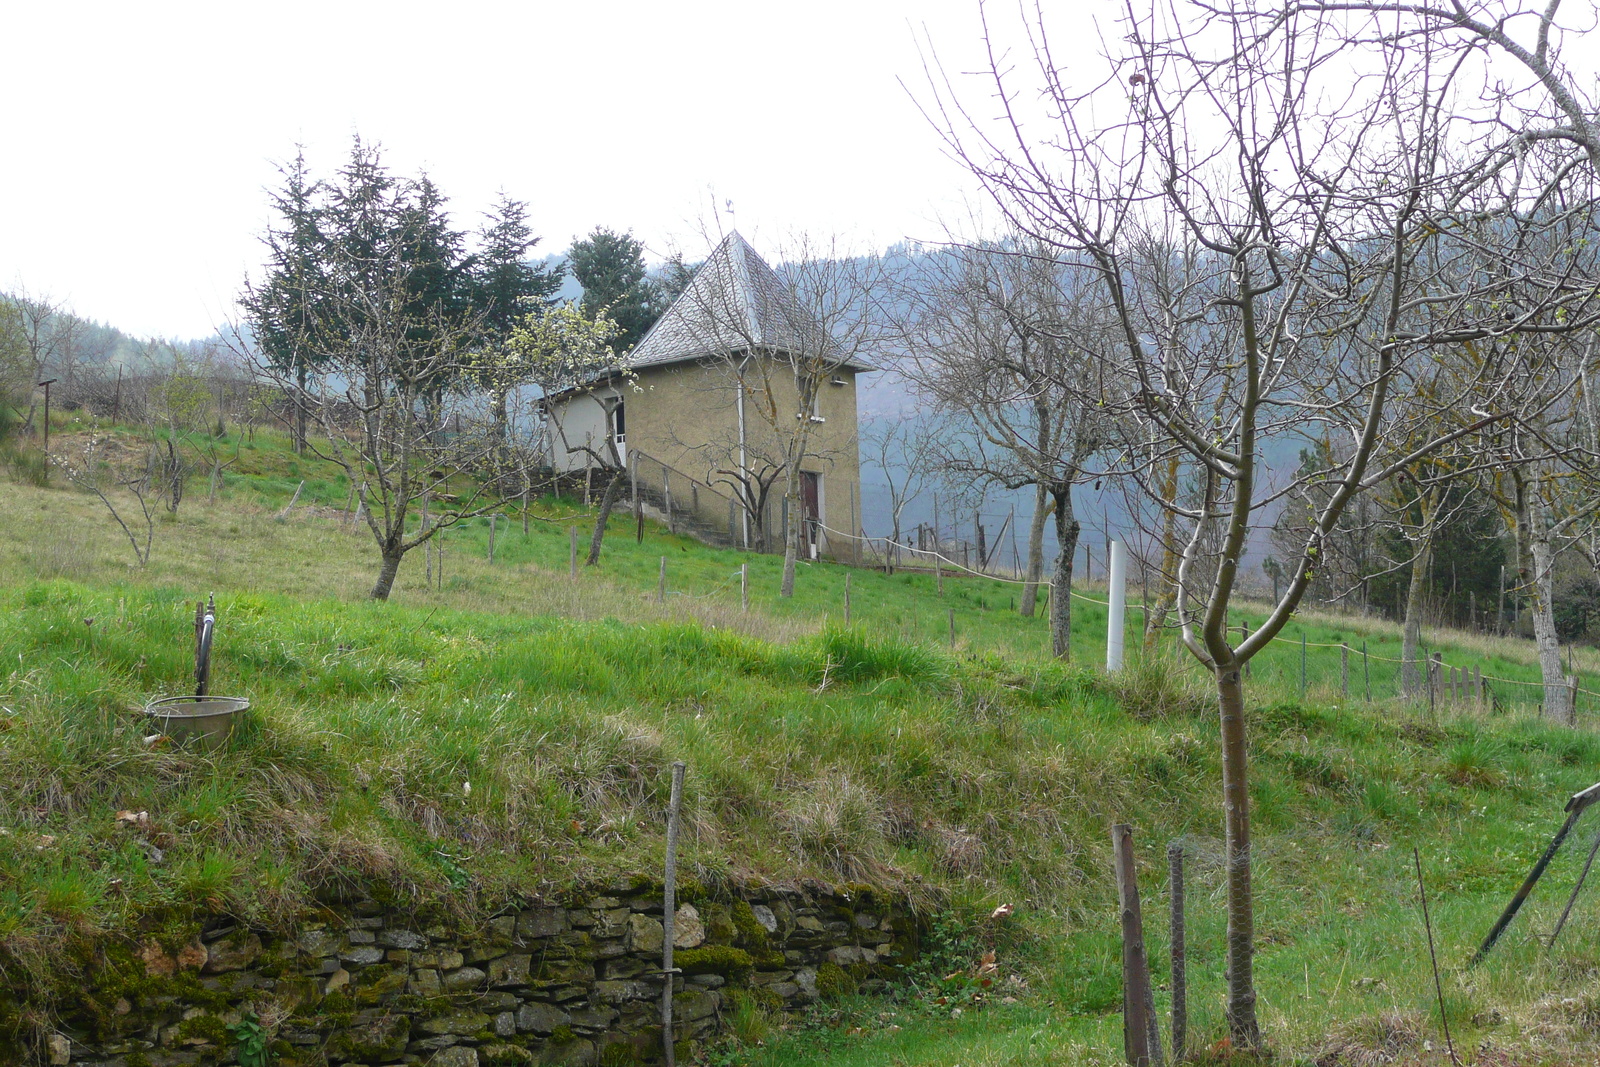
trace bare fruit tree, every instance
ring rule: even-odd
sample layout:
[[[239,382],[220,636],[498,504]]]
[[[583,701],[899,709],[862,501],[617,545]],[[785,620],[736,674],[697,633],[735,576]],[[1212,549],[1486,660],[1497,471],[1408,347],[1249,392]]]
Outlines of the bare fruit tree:
[[[860,435],[867,462],[882,472],[889,505],[891,529],[885,565],[892,571],[896,551],[902,543],[902,517],[907,506],[919,496],[933,473],[940,434],[923,413],[898,412],[867,416],[867,428]]]
[[[1086,465],[1108,443],[1108,422],[1097,402],[1103,360],[1098,356],[1112,324],[1090,298],[1093,276],[1062,263],[1055,247],[1028,240],[1012,240],[979,246],[956,247],[937,256],[905,297],[912,314],[904,326],[910,358],[908,373],[916,388],[967,432],[944,435],[938,447],[938,464],[947,474],[1009,488],[1036,486],[1055,522],[1058,550],[1052,570],[1049,623],[1054,656],[1070,659],[1072,571],[1080,529],[1072,501],[1072,489],[1090,475]],[[1037,582],[1044,509],[1036,508],[1028,574]]]
[[[1289,624],[1321,562],[1324,542],[1352,501],[1428,454],[1512,420],[1507,367],[1485,358],[1425,404],[1395,404],[1428,377],[1437,350],[1516,333],[1558,333],[1592,320],[1593,268],[1593,251],[1576,238],[1592,223],[1590,176],[1565,165],[1564,151],[1457,118],[1456,98],[1488,87],[1465,83],[1454,57],[1408,40],[1378,37],[1356,50],[1326,19],[1281,12],[1266,33],[1253,12],[1164,4],[1136,8],[1131,1],[1115,36],[1123,45],[1104,81],[1080,88],[1067,84],[1041,15],[1020,27],[1035,62],[1034,92],[1022,93],[997,26],[986,24],[991,64],[980,76],[1001,121],[976,119],[949,77],[933,79],[929,115],[1014,229],[1055,247],[1095,274],[1098,297],[1117,325],[1118,346],[1106,348],[1105,403],[1153,444],[1131,451],[1124,469],[1183,529],[1174,611],[1184,645],[1212,675],[1219,699],[1227,893],[1227,1023],[1234,1048],[1258,1049],[1247,730],[1241,668]],[[1309,479],[1327,488],[1265,624],[1235,645],[1227,621],[1253,528]],[[1265,460],[1272,442],[1341,441],[1325,466],[1273,471]],[[1189,348],[1166,352],[1155,342],[1162,319],[1173,313],[1202,325]],[[1173,261],[1191,262],[1194,275],[1177,306],[1153,280]],[[1162,493],[1161,459],[1173,454],[1192,472],[1192,492]],[[1527,241],[1529,231],[1572,239]]]

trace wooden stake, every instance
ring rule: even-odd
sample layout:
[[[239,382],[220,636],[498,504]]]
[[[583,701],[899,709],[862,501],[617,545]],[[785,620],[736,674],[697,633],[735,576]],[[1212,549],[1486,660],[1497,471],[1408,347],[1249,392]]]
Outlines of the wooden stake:
[[[1349,691],[1349,668],[1350,650],[1347,642],[1341,642],[1341,694],[1348,699]]]
[[[1173,1062],[1178,1063],[1183,1060],[1186,1049],[1187,1016],[1185,916],[1184,867],[1183,849],[1180,843],[1173,842],[1168,845],[1169,879],[1171,990],[1171,1047]]]
[[[748,588],[748,563],[741,564],[740,577],[740,587],[741,607],[742,613],[748,613],[749,609]]]
[[[939,515],[937,494],[933,494],[933,538],[934,564],[936,580],[936,591],[939,596],[943,597],[943,579],[940,554],[939,533]],[[952,627],[952,646],[954,641]]]
[[[522,513],[522,531],[525,538],[529,535],[529,513],[528,509],[529,495],[526,485],[521,495]]]
[[[572,525],[569,529],[570,535],[570,555],[569,566],[571,578],[576,579],[578,575],[578,528]]]
[[[660,557],[657,603],[664,603],[665,599],[667,584],[667,556]]]
[[[1372,699],[1370,675],[1370,663],[1366,646],[1366,641],[1363,640],[1361,649],[1365,689],[1365,694],[1366,702],[1370,703]]]
[[[844,625],[848,628],[851,624],[851,576],[848,572],[845,576],[843,610]]]
[[[663,929],[664,935],[662,953],[663,988],[661,1009],[664,1061],[667,1067],[675,1067],[675,1046],[673,1028],[673,999],[677,970],[674,966],[673,958],[675,931],[675,884],[680,816],[685,765],[681,760],[672,764],[672,780],[669,803],[663,893]]]
[[[490,514],[490,526],[487,545],[487,562],[492,565],[494,560],[495,545],[497,522],[498,515]]]
[[[954,648],[956,644],[956,636],[955,613],[953,608],[948,608],[949,639],[950,647]]]
[[[1126,1062],[1133,1067],[1157,1067],[1161,1062],[1159,1034],[1152,1009],[1153,998],[1147,966],[1130,825],[1118,823],[1111,828],[1122,940],[1124,1041]]]

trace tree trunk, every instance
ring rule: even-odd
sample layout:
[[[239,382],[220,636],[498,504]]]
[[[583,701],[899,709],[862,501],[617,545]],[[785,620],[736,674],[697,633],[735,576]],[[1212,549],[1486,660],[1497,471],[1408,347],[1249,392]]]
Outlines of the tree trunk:
[[[306,393],[305,389],[307,374],[303,362],[296,361],[296,395],[294,399],[295,411],[295,423],[293,449],[296,454],[303,454],[306,449],[307,428]]]
[[[1403,625],[1402,656],[1402,692],[1408,696],[1422,692],[1424,681],[1424,669],[1420,660],[1420,639],[1427,575],[1431,561],[1431,530],[1424,529],[1417,552],[1412,564]]]
[[[1147,652],[1154,650],[1168,616],[1176,607],[1177,587],[1173,579],[1177,572],[1180,553],[1177,543],[1177,511],[1165,508],[1162,535],[1162,559],[1161,582],[1155,603],[1146,616],[1142,647]],[[1175,456],[1169,462],[1162,489],[1163,499],[1172,500],[1176,498],[1180,462]]]
[[[590,566],[597,565],[600,556],[601,548],[608,521],[623,484],[626,479],[621,471],[608,471],[610,478],[602,495],[600,506],[592,536],[586,563]]]
[[[1533,567],[1530,578],[1533,592],[1532,605],[1533,626],[1544,688],[1544,712],[1547,719],[1571,726],[1575,719],[1570,690],[1565,682],[1561,661],[1560,647],[1553,616],[1553,555],[1550,542],[1544,531],[1537,528],[1530,529],[1529,544]]]
[[[1039,583],[1043,573],[1043,549],[1042,544],[1045,526],[1050,510],[1047,500],[1047,489],[1041,484],[1036,486],[1036,506],[1030,526],[1028,546],[1028,558],[1024,587],[1019,609],[1020,616],[1033,618],[1036,610]]]
[[[793,463],[786,479],[785,501],[787,505],[784,535],[785,541],[785,553],[780,593],[782,597],[789,598],[793,596],[796,572],[796,564],[799,552],[799,537],[803,515],[803,506],[800,489],[800,475],[798,463]]]
[[[1260,1033],[1255,1010],[1256,998],[1253,982],[1253,909],[1251,879],[1251,852],[1247,774],[1248,754],[1240,664],[1230,663],[1215,667],[1219,698],[1224,799],[1227,908],[1226,960],[1227,996],[1225,1011],[1229,1034],[1235,1049],[1257,1049],[1260,1045]]]
[[[1054,570],[1049,608],[1049,617],[1053,654],[1060,660],[1070,660],[1071,614],[1071,583],[1076,546],[1081,526],[1073,514],[1070,496],[1071,488],[1069,484],[1064,491],[1053,492],[1059,551]]]
[[[385,601],[389,598],[404,552],[397,543],[384,547],[379,575],[370,595],[372,599]]]

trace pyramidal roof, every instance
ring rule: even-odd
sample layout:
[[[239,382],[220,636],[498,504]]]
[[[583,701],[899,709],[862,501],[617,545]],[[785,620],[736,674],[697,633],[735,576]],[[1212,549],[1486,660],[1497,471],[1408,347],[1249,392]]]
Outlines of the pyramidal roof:
[[[837,347],[818,322],[799,307],[785,282],[737,232],[730,232],[717,246],[681,294],[632,350],[631,363],[635,368],[738,353],[761,348],[807,354]],[[857,370],[873,369],[861,362],[841,357],[838,364]]]

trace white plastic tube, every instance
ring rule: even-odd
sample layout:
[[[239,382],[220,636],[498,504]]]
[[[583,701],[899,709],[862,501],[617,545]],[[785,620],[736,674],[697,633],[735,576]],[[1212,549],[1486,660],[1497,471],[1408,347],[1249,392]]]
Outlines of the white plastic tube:
[[[1108,626],[1106,649],[1106,667],[1108,671],[1120,670],[1123,665],[1125,625],[1125,600],[1126,552],[1124,544],[1119,541],[1112,541],[1110,549],[1108,593],[1109,591]]]

